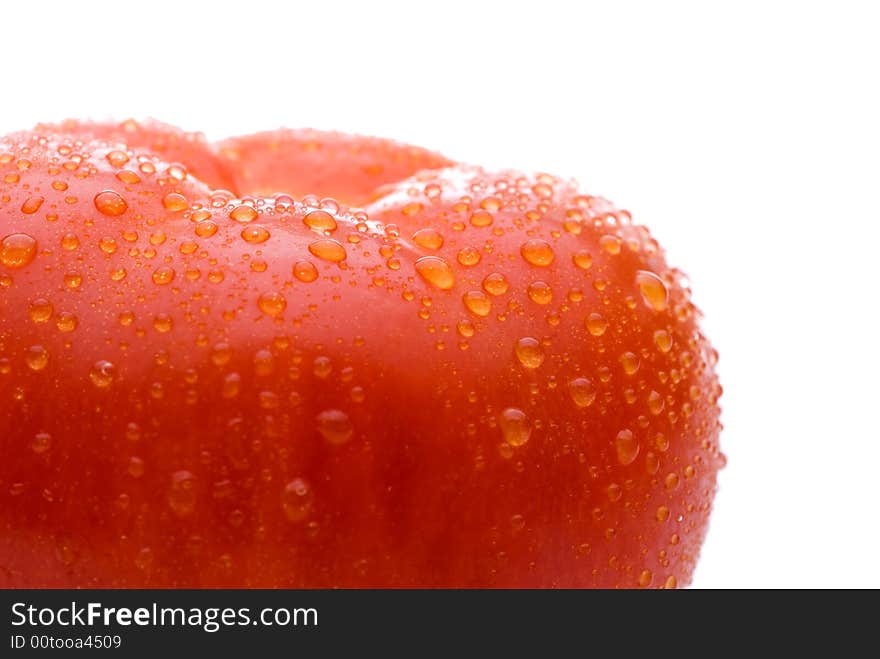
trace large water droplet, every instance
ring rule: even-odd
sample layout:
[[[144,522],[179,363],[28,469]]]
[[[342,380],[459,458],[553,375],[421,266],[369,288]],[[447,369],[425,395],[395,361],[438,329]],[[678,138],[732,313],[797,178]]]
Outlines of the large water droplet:
[[[531,434],[531,427],[527,417],[524,412],[516,408],[507,408],[499,415],[499,424],[505,442],[511,446],[518,447],[523,445],[528,442]]]
[[[447,261],[442,258],[434,256],[426,256],[418,259],[415,263],[415,270],[426,282],[442,290],[449,290],[454,286],[455,280],[454,271]]]

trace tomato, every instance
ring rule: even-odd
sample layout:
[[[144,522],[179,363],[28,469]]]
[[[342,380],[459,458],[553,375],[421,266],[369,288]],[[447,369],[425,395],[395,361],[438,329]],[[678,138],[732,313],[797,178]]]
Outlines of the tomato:
[[[103,125],[68,122],[6,137],[0,143],[0,583],[7,587],[471,587],[672,587],[689,583],[703,541],[720,467],[717,355],[701,332],[684,275],[668,266],[656,241],[629,214],[557,177],[459,166],[425,150],[374,139],[296,130],[229,140],[217,146],[162,124]]]

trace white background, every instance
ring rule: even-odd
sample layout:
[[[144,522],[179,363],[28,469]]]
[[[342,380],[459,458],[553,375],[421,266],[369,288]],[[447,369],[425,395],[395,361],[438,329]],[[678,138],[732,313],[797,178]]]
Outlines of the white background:
[[[335,3],[169,3],[154,1],[141,3],[5,2],[0,15],[0,133],[67,117],[153,117],[216,137],[282,126],[326,128],[383,135],[441,150],[452,158],[492,165],[544,170],[577,177],[589,192],[608,196],[648,225],[667,249],[670,261],[690,273],[707,332],[721,353],[724,419],[723,447],[729,456],[695,587],[878,587],[880,530],[880,406],[878,326],[880,207],[880,22],[868,2],[602,3],[536,1],[527,2]]]

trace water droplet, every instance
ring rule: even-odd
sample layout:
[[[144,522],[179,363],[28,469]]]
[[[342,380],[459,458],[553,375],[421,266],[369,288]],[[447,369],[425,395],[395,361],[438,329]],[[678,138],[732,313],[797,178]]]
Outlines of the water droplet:
[[[417,245],[426,249],[436,250],[443,246],[444,240],[443,236],[437,230],[430,228],[424,228],[415,232],[412,238]]]
[[[666,580],[664,584],[664,589],[677,589],[677,580],[674,575],[670,575]]]
[[[530,264],[541,267],[545,267],[550,265],[554,261],[555,255],[550,244],[543,240],[537,239],[530,239],[523,243],[521,247],[521,255]]]
[[[193,513],[197,502],[196,477],[190,472],[183,469],[172,474],[170,486],[168,493],[168,502],[170,507],[175,514],[180,517],[184,517]]]
[[[311,243],[308,248],[313,255],[321,259],[329,262],[338,263],[344,261],[347,257],[346,251],[342,244],[333,239],[323,239]]]
[[[647,400],[649,411],[654,415],[659,415],[664,408],[665,403],[662,396],[656,391],[652,390],[649,394]]]
[[[21,268],[30,264],[35,258],[37,251],[37,242],[33,237],[27,234],[16,233],[5,236],[0,243],[0,263],[9,268]]]
[[[313,263],[306,261],[299,261],[294,264],[293,269],[293,274],[296,279],[307,284],[314,281],[318,278],[318,271]]]
[[[250,205],[244,204],[237,206],[230,211],[230,218],[238,222],[247,223],[254,221],[258,216],[258,211]]]
[[[69,312],[61,312],[56,319],[56,325],[59,331],[66,333],[74,331],[78,325],[78,318],[73,314]]]
[[[21,212],[25,214],[32,214],[36,213],[44,202],[44,198],[40,196],[33,196],[35,197],[30,197],[25,201],[21,207]]]
[[[658,522],[665,522],[669,518],[670,512],[668,507],[662,505],[657,508],[656,513],[656,518]]]
[[[110,164],[114,167],[120,167],[124,166],[128,161],[129,163],[129,158],[127,154],[123,152],[118,150],[110,151],[106,156],[106,158]]]
[[[460,264],[467,267],[471,267],[477,265],[481,259],[480,251],[470,246],[460,249],[457,255],[457,259]]]
[[[106,254],[112,254],[116,252],[118,247],[115,239],[111,237],[102,237],[99,242],[99,249]]]
[[[194,231],[197,236],[203,238],[207,238],[216,234],[218,230],[218,226],[213,220],[205,220],[197,223]]]
[[[276,317],[284,313],[287,303],[286,299],[282,294],[272,291],[261,294],[258,300],[258,305],[261,311],[269,316]]]
[[[494,272],[486,276],[483,281],[482,284],[484,290],[491,295],[498,296],[505,294],[509,288],[509,284],[505,276],[500,273]]]
[[[168,333],[173,327],[173,320],[168,314],[161,313],[154,316],[153,323],[154,329],[161,333]]]
[[[48,322],[54,312],[53,305],[47,300],[42,298],[38,298],[29,305],[29,316],[34,323],[43,323]]]
[[[94,198],[94,204],[98,211],[109,216],[120,216],[127,210],[128,206],[126,200],[117,192],[110,190],[106,190],[97,194]]]
[[[295,478],[286,485],[282,492],[282,508],[285,515],[290,522],[296,523],[305,520],[311,513],[313,498],[312,490],[308,482],[301,478]]]
[[[303,223],[311,229],[320,232],[331,232],[337,229],[337,223],[332,214],[322,210],[315,210],[306,214],[303,218]]]
[[[115,377],[115,365],[106,360],[98,360],[92,367],[89,376],[93,385],[100,389],[107,389],[113,384]]]
[[[447,261],[442,258],[434,256],[426,256],[418,259],[415,263],[415,270],[426,282],[442,290],[449,290],[454,286],[455,280],[454,271]]]
[[[31,447],[34,452],[38,454],[44,453],[50,449],[51,445],[51,434],[44,432],[39,432],[34,437],[31,444]]]
[[[529,284],[527,292],[530,299],[534,302],[541,305],[549,304],[552,300],[552,290],[548,283],[541,281],[536,281]]]
[[[662,352],[666,353],[670,351],[672,346],[673,341],[670,334],[667,330],[662,329],[654,331],[654,341],[657,346]]]
[[[29,368],[35,371],[41,371],[47,367],[49,360],[49,353],[43,346],[35,345],[29,348],[25,356],[25,360]]]
[[[245,241],[251,244],[258,244],[266,242],[270,237],[270,232],[265,227],[258,225],[250,225],[243,228],[240,235]]]
[[[182,195],[178,193],[169,193],[164,196],[162,202],[165,209],[172,212],[177,212],[185,210],[189,208],[189,204],[186,198]]]
[[[597,313],[590,313],[586,321],[586,326],[590,334],[594,336],[600,336],[604,334],[608,327],[608,323],[602,315]]]
[[[539,341],[531,337],[525,337],[518,340],[515,346],[515,354],[520,363],[526,368],[531,369],[535,369],[541,366],[545,358],[543,347]]]
[[[166,285],[171,283],[174,279],[176,274],[174,269],[169,267],[159,267],[152,274],[152,281],[158,285]]]
[[[354,431],[353,426],[348,416],[345,412],[335,409],[329,409],[320,413],[317,417],[317,429],[327,442],[336,445],[343,444],[351,440]]]
[[[569,393],[574,403],[579,407],[588,407],[593,403],[596,397],[596,391],[594,386],[588,378],[583,377],[579,377],[571,380],[568,384]]]
[[[664,480],[664,485],[667,490],[674,490],[678,487],[679,483],[679,476],[675,472],[671,472],[667,474]]]
[[[651,585],[653,578],[652,572],[646,569],[641,571],[638,579],[638,583],[640,587],[647,587]]]
[[[574,253],[573,258],[573,262],[575,266],[581,269],[586,270],[590,269],[592,265],[592,258],[591,254],[585,251],[581,250]]]
[[[665,284],[657,275],[652,272],[639,270],[636,274],[636,282],[638,286],[643,300],[647,306],[655,311],[662,311],[666,309],[668,305],[668,290]]]
[[[635,374],[639,369],[640,363],[638,356],[631,352],[624,352],[620,358],[620,362],[626,374],[631,375]]]
[[[68,273],[64,275],[64,282],[66,286],[70,289],[75,289],[79,288],[82,284],[83,278],[79,273]]]
[[[494,219],[491,213],[484,209],[480,209],[472,213],[469,220],[472,225],[476,227],[485,227],[491,225]]]
[[[504,439],[507,444],[514,447],[518,447],[523,445],[528,442],[531,434],[531,428],[529,424],[528,419],[524,412],[516,408],[507,408],[499,415],[499,424]]]
[[[630,430],[626,429],[619,432],[615,439],[615,446],[618,462],[622,465],[626,466],[634,462],[639,453],[639,443]]]
[[[620,253],[622,243],[621,239],[616,236],[610,235],[602,235],[599,240],[599,244],[608,254],[617,255]]]
[[[472,313],[481,317],[485,317],[490,313],[492,304],[490,299],[481,291],[477,290],[471,290],[463,294],[463,302],[466,308]]]

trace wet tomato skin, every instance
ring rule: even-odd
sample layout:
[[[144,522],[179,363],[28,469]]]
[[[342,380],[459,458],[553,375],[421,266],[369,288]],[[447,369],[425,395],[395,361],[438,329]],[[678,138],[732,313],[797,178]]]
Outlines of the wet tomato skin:
[[[330,586],[671,587],[689,584],[706,529],[720,466],[717,354],[702,334],[683,274],[669,267],[657,242],[626,213],[556,177],[455,165],[437,154],[371,138],[293,131],[239,138],[215,146],[158,123],[88,124],[70,122],[5,137],[0,144],[0,461],[0,585],[8,587],[325,587]],[[271,167],[270,154],[282,150],[281,166]]]

